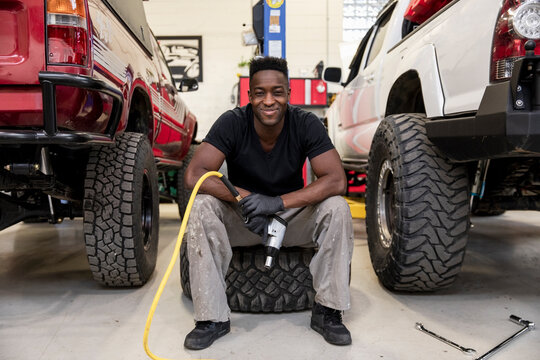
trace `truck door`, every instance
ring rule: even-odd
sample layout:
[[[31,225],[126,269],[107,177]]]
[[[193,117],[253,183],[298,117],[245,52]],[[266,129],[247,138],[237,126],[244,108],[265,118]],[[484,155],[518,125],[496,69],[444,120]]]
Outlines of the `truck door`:
[[[186,131],[184,127],[184,122],[186,115],[186,107],[179,95],[177,90],[171,73],[161,49],[154,38],[153,41],[155,58],[154,60],[159,72],[159,86],[158,90],[160,99],[160,113],[161,117],[160,130],[160,138],[167,138],[166,146],[159,146],[168,157],[174,157],[182,151],[182,146],[186,136]]]
[[[363,77],[361,74],[366,60],[365,54],[374,32],[375,26],[372,26],[363,38],[349,67],[350,71],[343,90],[338,98],[340,103],[339,106],[340,111],[337,125],[338,129],[335,134],[336,139],[335,143],[342,158],[346,161],[353,157],[356,152],[353,144],[349,144],[345,139],[350,132],[354,127],[353,113],[355,112],[354,106],[357,98],[361,96]],[[347,146],[342,146],[342,144],[347,144]]]
[[[386,33],[393,8],[390,8],[376,23],[370,31],[372,34],[367,41],[365,49],[361,51],[362,59],[359,63],[358,75],[348,84],[344,90],[342,109],[341,120],[341,125],[345,133],[346,142],[349,146],[351,158],[359,155],[367,157],[372,137],[367,133],[374,133],[380,119],[379,99],[376,96],[381,79],[379,77],[385,75],[380,73],[382,61],[384,56],[383,45]],[[345,153],[341,155],[347,159],[350,155]]]

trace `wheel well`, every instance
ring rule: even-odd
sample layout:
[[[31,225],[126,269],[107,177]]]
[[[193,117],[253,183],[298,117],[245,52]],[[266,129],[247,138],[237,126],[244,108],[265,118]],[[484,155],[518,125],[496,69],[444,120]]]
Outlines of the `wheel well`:
[[[145,134],[147,135],[149,140],[151,141],[153,137],[153,115],[151,109],[151,105],[148,96],[144,90],[140,88],[136,88],[133,92],[131,100],[128,121],[126,131]]]
[[[421,84],[418,74],[416,71],[411,70],[403,74],[397,79],[392,88],[389,95],[386,110],[385,117],[393,114],[408,113],[425,113],[425,109],[422,91]]]

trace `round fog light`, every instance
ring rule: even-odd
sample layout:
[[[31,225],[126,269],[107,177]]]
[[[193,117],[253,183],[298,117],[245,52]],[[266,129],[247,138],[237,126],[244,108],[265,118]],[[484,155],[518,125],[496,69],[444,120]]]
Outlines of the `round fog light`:
[[[530,39],[540,39],[540,3],[536,2],[527,2],[518,8],[513,18],[512,26],[516,33],[525,38]]]

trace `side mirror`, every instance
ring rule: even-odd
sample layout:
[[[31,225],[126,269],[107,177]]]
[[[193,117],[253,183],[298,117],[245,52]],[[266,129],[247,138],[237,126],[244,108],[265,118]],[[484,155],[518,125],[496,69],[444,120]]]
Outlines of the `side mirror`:
[[[185,79],[181,79],[180,84],[178,90],[181,92],[188,92],[195,91],[199,88],[197,79],[191,78],[183,78]]]
[[[342,74],[341,68],[337,67],[326,67],[323,73],[323,80],[327,82],[340,83]]]

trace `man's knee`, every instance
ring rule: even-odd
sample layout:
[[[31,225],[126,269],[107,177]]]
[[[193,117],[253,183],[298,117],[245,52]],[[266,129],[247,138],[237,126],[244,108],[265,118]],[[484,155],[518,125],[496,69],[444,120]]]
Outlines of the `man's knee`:
[[[211,195],[203,194],[198,194],[195,198],[192,209],[192,211],[201,215],[206,213],[210,214],[215,212],[215,210],[221,207],[221,202],[222,201]]]
[[[220,200],[210,195],[202,194],[198,194],[195,199],[189,217],[186,233],[188,237],[188,243],[193,246],[198,246],[196,245],[202,242],[215,242],[219,237],[216,235],[222,231],[219,228],[223,225],[221,225],[220,214],[222,205]]]
[[[330,214],[333,216],[343,217],[347,219],[347,218],[351,218],[350,210],[349,206],[344,198],[340,196],[333,196],[328,198],[319,204],[319,211],[324,214]]]
[[[322,234],[333,234],[331,237],[325,236],[319,237],[317,243],[321,247],[325,239],[332,238],[332,247],[335,247],[335,241],[339,242],[343,244],[347,244],[347,247],[352,247],[352,218],[349,206],[345,199],[340,196],[333,196],[320,203],[317,212],[319,232]]]

